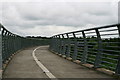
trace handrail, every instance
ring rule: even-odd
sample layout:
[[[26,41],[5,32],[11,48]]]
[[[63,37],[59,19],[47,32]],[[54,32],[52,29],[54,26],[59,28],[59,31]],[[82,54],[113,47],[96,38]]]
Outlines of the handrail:
[[[114,25],[110,25],[99,27],[98,27],[87,29],[75,31],[65,33],[54,35],[55,36],[64,34],[68,34],[72,33],[77,32],[87,31],[96,29],[107,28],[113,26],[119,26],[120,24],[112,24]]]
[[[80,60],[82,64],[91,64],[95,67],[93,68],[104,68],[110,70],[115,72],[113,73],[120,75],[120,24],[115,24],[111,25],[105,26],[93,28],[82,30],[70,32],[56,35],[52,36],[51,42],[50,45],[50,50],[52,50],[53,51],[71,58],[74,60]]]

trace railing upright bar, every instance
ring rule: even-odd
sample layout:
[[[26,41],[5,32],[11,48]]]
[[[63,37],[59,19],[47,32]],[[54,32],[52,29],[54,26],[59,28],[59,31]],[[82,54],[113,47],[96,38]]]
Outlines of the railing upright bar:
[[[70,53],[71,47],[71,42],[68,34],[66,34],[68,41],[68,47],[66,55],[68,57],[70,57]]]
[[[55,36],[55,49],[54,49],[57,53],[57,36]]]
[[[0,23],[0,70],[2,70],[2,25]],[[2,71],[0,74],[0,80],[2,77]]]
[[[53,44],[53,51],[55,51],[55,44],[56,46],[55,39],[55,35],[53,38],[54,43]]]
[[[56,51],[59,52],[59,36],[57,34],[56,39]]]
[[[63,37],[59,35],[60,39],[60,50],[59,54],[62,54],[62,50],[63,44],[63,38],[62,40]]]
[[[115,72],[115,74],[120,75],[120,52],[119,55],[117,66]],[[120,25],[118,25],[117,28],[118,28],[119,38],[119,43],[120,41]],[[120,49],[120,42],[118,45]]]
[[[55,46],[54,41],[54,35],[52,38],[52,46],[51,47],[54,52],[54,44]]]
[[[78,49],[78,45],[77,42],[78,44],[75,33],[72,33],[74,38],[74,52],[72,56],[73,60],[76,60],[77,58]]]
[[[52,49],[54,52],[54,47],[55,45],[54,40],[55,40],[53,36],[52,45]]]
[[[62,34],[62,40],[63,38],[62,43],[62,48],[63,46],[62,51],[62,55],[65,55],[66,45],[64,34]]]
[[[10,50],[10,57],[13,52],[14,54],[13,49],[12,37],[12,33],[10,33],[9,36],[9,47],[8,47]],[[18,44],[17,47],[19,46]]]
[[[60,35],[58,35],[59,39],[58,46],[58,53],[62,52],[61,51],[61,39]]]
[[[4,42],[3,40],[5,40],[5,37],[3,34],[5,30],[2,28],[4,30],[0,31],[2,32],[1,34],[2,38],[2,58],[3,58],[2,61],[5,60],[5,53],[4,55],[5,51],[5,47],[4,49],[5,43],[5,41]]]
[[[10,46],[10,35],[9,37],[10,33],[8,32],[7,31],[5,35],[4,33],[5,38],[4,42],[5,40],[5,56],[7,56],[6,60],[7,59],[8,59],[10,55],[10,48],[12,48],[8,46]]]
[[[15,52],[16,50],[15,41],[13,41],[13,48]],[[15,34],[13,37],[13,40],[15,40]]]
[[[9,32],[6,31],[4,34],[4,48],[5,52],[4,57],[5,61],[8,57],[9,55],[9,49],[8,51],[9,47],[9,41],[8,43],[9,35],[8,37],[9,33]],[[8,45],[7,46],[7,44],[8,44]],[[6,46],[6,47],[5,48],[5,46]]]
[[[102,55],[101,56],[102,52],[102,42],[99,30],[97,29],[95,29],[97,35],[98,47],[98,51],[96,55],[95,63],[94,64],[94,68],[99,68],[100,67]]]
[[[86,36],[83,30],[82,33],[84,41],[84,50],[81,61],[82,63],[86,63],[87,58],[88,46]]]

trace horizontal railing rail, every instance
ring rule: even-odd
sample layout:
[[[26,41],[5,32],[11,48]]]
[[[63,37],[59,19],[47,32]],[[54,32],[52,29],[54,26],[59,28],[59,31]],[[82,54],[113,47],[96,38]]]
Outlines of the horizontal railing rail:
[[[3,26],[0,24],[0,44],[1,46],[0,47],[1,51],[0,49],[1,53],[0,51],[1,62],[0,66],[7,61],[10,57],[11,55],[12,57],[12,54],[21,49],[23,49],[29,47],[37,46],[44,45],[49,45],[49,40],[47,39],[33,39],[19,36],[19,35],[14,34],[9,31]]]
[[[95,69],[98,68],[102,68],[107,69],[112,71],[116,74],[119,74],[120,76],[120,24],[115,24],[113,25],[104,26],[102,27],[92,28],[84,30],[77,31],[71,32],[60,34],[53,36],[52,37],[50,45],[50,50],[51,50],[58,53],[59,54],[66,55],[64,56],[69,57],[73,59],[73,60],[77,60],[81,61],[82,64],[92,64]]]

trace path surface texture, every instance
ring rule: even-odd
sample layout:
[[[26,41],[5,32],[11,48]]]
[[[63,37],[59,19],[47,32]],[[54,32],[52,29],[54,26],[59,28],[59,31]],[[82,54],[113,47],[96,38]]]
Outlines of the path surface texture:
[[[109,78],[111,77],[104,74],[98,72],[87,68],[80,65],[74,63],[58,56],[59,55],[54,54],[48,50],[49,46],[39,46],[41,47],[36,47],[25,49],[16,54],[10,62],[7,67],[3,75],[3,78]]]

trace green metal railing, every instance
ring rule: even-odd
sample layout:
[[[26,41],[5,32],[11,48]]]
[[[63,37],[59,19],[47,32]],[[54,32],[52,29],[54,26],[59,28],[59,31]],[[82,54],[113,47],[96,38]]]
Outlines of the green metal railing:
[[[44,45],[49,45],[49,40],[47,39],[33,39],[22,37],[18,35],[12,33],[6,29],[0,24],[0,44],[1,46],[0,47],[1,51],[0,49],[1,54],[0,52],[1,62],[1,64],[0,64],[2,67],[2,64],[6,62],[7,58],[8,60],[10,56],[17,51],[21,49],[23,49],[29,47],[37,46]]]
[[[59,54],[65,55],[66,57],[70,57],[74,60],[78,60],[81,61],[82,64],[91,64],[95,67],[93,68],[103,68],[108,69],[115,72],[115,74],[120,75],[120,24],[111,25],[100,27],[83,30],[66,33],[60,34],[53,36],[52,37],[50,40],[48,39],[32,39],[20,36],[12,33],[6,29],[0,23],[0,67],[2,70],[2,64],[6,62],[10,57],[12,54],[21,49],[23,49],[29,47],[44,45],[49,45],[49,42],[51,39],[50,46],[50,50],[51,50],[58,53]]]
[[[96,68],[103,68],[108,69],[115,72],[115,73],[120,75],[120,24],[114,24],[116,25],[111,25],[100,27],[94,28],[83,30],[77,31],[66,33],[56,35],[52,37],[50,45],[50,50],[51,50],[58,53],[59,54],[65,55],[66,57],[70,57],[74,60],[80,60],[82,64],[92,64],[96,70]]]

